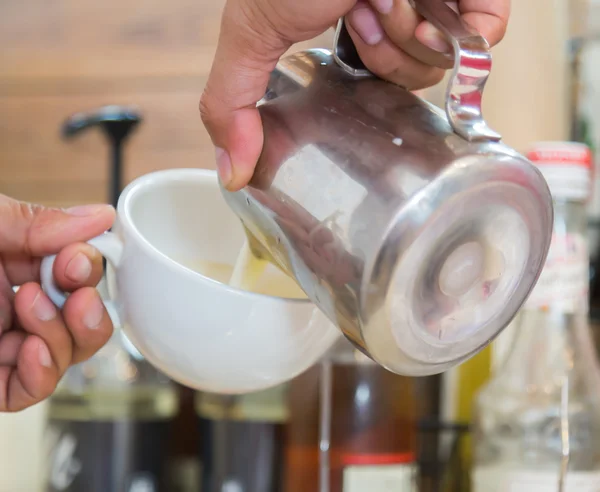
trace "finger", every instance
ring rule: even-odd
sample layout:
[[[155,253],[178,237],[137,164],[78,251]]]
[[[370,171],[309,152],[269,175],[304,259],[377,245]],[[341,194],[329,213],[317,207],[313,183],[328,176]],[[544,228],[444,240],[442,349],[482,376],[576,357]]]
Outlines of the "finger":
[[[18,353],[16,367],[4,366],[0,367],[0,411],[16,412],[35,404],[51,395],[54,390],[59,379],[59,373],[57,367],[53,364],[49,348],[45,342],[38,336],[28,336],[24,341]]]
[[[14,286],[18,286],[31,281],[39,282],[40,274],[41,257],[32,257],[27,254],[21,253],[13,254],[6,254],[2,255],[2,261],[6,277],[11,287]]]
[[[62,376],[72,361],[73,341],[60,313],[56,307],[41,289],[39,285],[34,283],[27,283],[22,286],[16,294],[14,303],[16,316],[19,321],[22,330],[29,334],[38,336],[44,341],[49,350],[52,367],[56,367],[57,373]]]
[[[439,53],[447,56],[449,61],[453,60],[453,50],[451,40],[443,33],[428,21],[422,21],[415,29],[414,36],[418,43],[436,53]],[[446,5],[455,12],[457,16],[460,15],[457,1],[445,1]]]
[[[488,0],[462,0],[459,2],[447,2],[449,6],[460,13],[464,21],[472,27],[484,37],[491,46],[494,46],[503,39],[506,32],[510,11],[510,0],[502,0],[495,2],[491,2]],[[437,51],[447,51],[448,42],[445,36],[431,24],[425,21],[418,26],[415,32],[415,38],[425,45]]]
[[[58,255],[54,264],[53,272],[58,286],[69,293],[84,286],[94,287],[100,282],[103,272],[102,256],[97,249],[85,243],[76,243],[63,248]]]
[[[363,0],[359,0],[346,17],[345,21],[347,25],[351,26],[365,44],[373,46],[381,42],[385,38],[385,33],[382,25],[373,9]]]
[[[291,45],[272,32],[258,16],[249,9],[244,7],[239,0],[234,0],[227,3],[223,15],[218,46],[209,78],[200,102],[200,114],[216,148],[216,163],[221,182],[228,189],[234,191],[240,189],[250,180],[263,145],[263,136],[260,116],[255,106],[265,93],[270,75],[280,57]]]
[[[453,58],[451,53],[452,49],[450,44],[442,34],[435,29],[432,40],[437,49],[432,49],[418,40],[415,36],[416,29],[422,23],[422,19],[412,6],[408,0],[396,0],[392,2],[391,8],[381,8],[380,2],[370,0],[377,10],[378,19],[384,31],[389,39],[404,52],[425,64],[446,69],[451,68]],[[424,36],[428,35],[426,30]]]
[[[387,37],[374,46],[366,44],[349,24],[348,29],[362,61],[370,71],[382,78],[401,86],[409,90],[413,90],[431,86],[439,82],[444,77],[444,70],[427,65],[415,59],[401,50]]]
[[[2,274],[2,268],[0,265],[0,336],[5,333],[13,327],[13,306],[14,292],[5,275]]]
[[[459,5],[459,9],[465,21],[479,32],[488,42],[493,47],[502,40],[506,32],[511,8],[511,4],[510,0],[500,0],[496,1],[482,0],[460,0]]]
[[[101,254],[93,247],[85,243],[74,243],[63,248],[57,256],[54,266],[54,275],[58,286],[64,290],[70,292],[82,286],[94,286],[100,281],[103,271]],[[28,282],[40,282],[40,267],[42,258],[19,255],[4,255],[4,268],[11,285],[21,285]]]
[[[27,336],[25,332],[14,330],[4,334],[0,338],[0,366],[16,366],[19,352]]]
[[[113,331],[113,327],[109,316],[96,290],[91,287],[84,287],[71,294],[63,307],[63,316],[74,342],[74,347],[71,361],[72,365],[86,360],[98,351],[109,339]]]
[[[7,255],[43,256],[56,253],[69,244],[88,240],[102,233],[111,227],[115,217],[114,208],[108,205],[91,205],[71,208],[67,210],[53,209],[14,200],[0,194],[0,220],[2,224],[0,231],[0,251]]]

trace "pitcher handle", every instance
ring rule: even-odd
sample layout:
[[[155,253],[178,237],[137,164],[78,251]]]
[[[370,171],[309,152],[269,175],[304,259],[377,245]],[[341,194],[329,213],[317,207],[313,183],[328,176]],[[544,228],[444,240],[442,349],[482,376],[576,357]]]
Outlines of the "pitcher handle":
[[[491,71],[492,61],[489,44],[477,31],[472,28],[451,8],[442,0],[409,0],[416,11],[448,37],[454,52],[454,68],[448,83],[446,94],[445,110],[449,121],[455,133],[469,141],[499,141],[502,137],[487,125],[482,114],[482,100],[484,88]],[[373,76],[362,62],[346,27],[343,17],[338,22],[334,39],[333,56],[336,62],[347,72],[356,77]]]

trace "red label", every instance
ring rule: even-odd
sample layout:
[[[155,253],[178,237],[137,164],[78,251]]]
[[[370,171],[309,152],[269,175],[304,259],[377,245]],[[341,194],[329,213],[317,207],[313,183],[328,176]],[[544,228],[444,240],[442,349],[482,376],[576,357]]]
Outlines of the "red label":
[[[415,462],[415,454],[411,452],[407,452],[405,453],[397,453],[365,454],[361,453],[351,454],[344,454],[342,457],[342,461],[345,466],[358,465],[380,465],[403,464]]]
[[[550,165],[554,164],[565,165],[573,165],[591,168],[592,160],[591,150],[586,145],[570,146],[561,147],[559,145],[552,147],[545,148],[541,147],[533,149],[527,153],[527,158],[537,165]]]

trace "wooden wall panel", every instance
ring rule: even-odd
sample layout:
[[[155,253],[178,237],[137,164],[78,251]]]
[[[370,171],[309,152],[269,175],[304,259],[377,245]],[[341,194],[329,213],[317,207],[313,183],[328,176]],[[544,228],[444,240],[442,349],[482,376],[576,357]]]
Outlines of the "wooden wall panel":
[[[4,0],[0,4],[0,39],[3,62],[0,66],[0,77],[23,78],[113,77],[202,74],[209,68],[218,32],[220,11],[224,2],[220,0],[110,0],[99,2],[88,0],[34,0],[26,2],[15,0]]]
[[[144,119],[127,144],[125,156],[125,181],[157,169],[179,167],[211,167],[213,158],[210,142],[198,116],[197,105],[199,90],[189,91],[154,93],[126,93],[109,95],[95,94],[68,96],[16,96],[0,98],[0,192],[23,199],[51,203],[97,200],[107,187],[110,149],[108,142],[100,129],[91,129],[67,141],[60,138],[60,128],[66,117],[75,112],[109,104],[132,104],[139,108]],[[82,194],[84,190],[95,191],[88,197]],[[45,188],[42,195],[37,196],[39,188]],[[83,183],[88,184],[83,188],[78,187]]]
[[[210,143],[199,118],[197,107],[198,91],[159,93],[129,93],[109,95],[59,96],[31,96],[0,98],[0,147],[5,158],[0,164],[2,176],[10,175],[17,180],[25,179],[36,170],[38,177],[53,180],[82,177],[92,172],[100,172],[103,166],[88,167],[84,161],[104,156],[107,145],[100,130],[91,129],[67,141],[60,139],[60,127],[67,116],[81,110],[90,109],[107,104],[131,104],[139,108],[144,120],[133,134],[127,148],[134,160],[138,160],[135,154],[159,152],[163,153],[188,151],[192,154]],[[15,160],[21,164],[15,168],[10,162]],[[13,117],[9,120],[4,118],[8,113]],[[127,164],[137,165],[130,159]]]
[[[214,168],[214,150],[198,116],[198,101],[210,69],[218,35],[223,0],[106,0],[102,2],[87,0],[1,0],[0,5],[0,178],[0,192],[25,200],[58,206],[106,200],[109,147],[100,130],[90,130],[68,142],[60,138],[60,125],[71,114],[109,104],[136,105],[145,119],[125,149],[125,182],[153,170],[181,167]],[[315,46],[329,46],[332,37],[330,32],[318,39],[295,46],[294,50]]]
[[[0,130],[0,191],[20,199],[62,206],[106,199],[109,158],[109,146],[100,130],[90,130],[69,141],[60,138],[60,125],[71,114],[109,104],[136,105],[145,119],[127,145],[125,159],[125,182],[150,171],[171,167],[212,166],[212,147],[198,116],[197,103],[209,71],[218,33],[222,1],[172,0],[108,0],[101,3],[88,0],[35,0],[26,3],[13,0],[4,0],[0,5]]]

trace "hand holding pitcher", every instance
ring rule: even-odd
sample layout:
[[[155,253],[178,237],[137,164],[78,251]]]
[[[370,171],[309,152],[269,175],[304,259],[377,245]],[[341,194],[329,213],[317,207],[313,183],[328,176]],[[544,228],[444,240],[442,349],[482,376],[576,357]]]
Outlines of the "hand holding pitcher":
[[[263,129],[260,116],[254,106],[265,94],[271,71],[282,55],[295,43],[311,39],[327,30],[337,22],[338,18],[345,17],[348,30],[361,58],[368,69],[378,76],[411,90],[434,85],[441,80],[446,69],[452,68],[452,47],[445,36],[413,8],[411,0],[336,0],[332,1],[310,0],[299,2],[292,0],[228,0],[223,15],[220,38],[213,67],[200,104],[202,117],[216,147],[217,163],[221,179],[230,191],[239,190],[249,181],[262,149]],[[446,2],[461,13],[461,17],[493,46],[501,40],[505,32],[510,10],[510,0],[461,0],[456,2]]]

